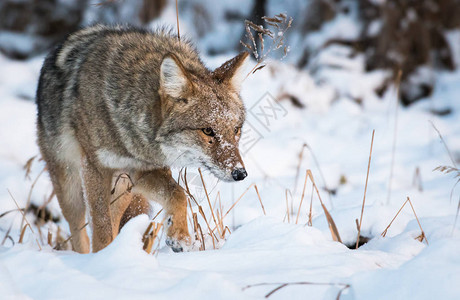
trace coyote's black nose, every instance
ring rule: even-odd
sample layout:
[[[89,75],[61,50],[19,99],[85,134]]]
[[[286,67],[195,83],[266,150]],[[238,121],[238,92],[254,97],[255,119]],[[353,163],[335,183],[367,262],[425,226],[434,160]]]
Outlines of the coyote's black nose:
[[[245,179],[243,178],[247,177],[247,173],[245,169],[243,168],[239,168],[232,171],[232,176],[235,181],[239,181]]]

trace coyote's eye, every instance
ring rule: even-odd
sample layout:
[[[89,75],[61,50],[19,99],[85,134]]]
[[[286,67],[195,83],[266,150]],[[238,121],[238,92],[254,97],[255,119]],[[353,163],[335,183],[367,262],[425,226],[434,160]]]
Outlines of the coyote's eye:
[[[202,131],[205,135],[213,137],[215,136],[215,133],[213,129],[208,127],[209,128],[203,128]]]
[[[239,135],[241,131],[241,127],[237,127],[234,129],[235,135]]]

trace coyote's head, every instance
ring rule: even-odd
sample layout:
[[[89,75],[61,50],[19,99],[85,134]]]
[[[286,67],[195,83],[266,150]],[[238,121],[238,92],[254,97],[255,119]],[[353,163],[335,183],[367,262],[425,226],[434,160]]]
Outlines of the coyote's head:
[[[183,166],[193,165],[205,167],[221,180],[230,181],[244,179],[247,175],[245,168],[238,149],[238,144],[241,133],[241,128],[245,119],[245,110],[239,94],[242,81],[245,77],[243,66],[248,56],[248,52],[243,52],[212,72],[208,71],[189,71],[176,56],[172,54],[165,56],[161,64],[159,93],[161,100],[161,108],[163,121],[157,135],[157,139],[160,143],[170,165]]]

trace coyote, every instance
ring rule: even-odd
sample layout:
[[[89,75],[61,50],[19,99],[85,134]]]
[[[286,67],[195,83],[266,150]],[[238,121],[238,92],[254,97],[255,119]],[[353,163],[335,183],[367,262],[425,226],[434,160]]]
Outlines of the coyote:
[[[86,207],[88,207],[92,228],[92,251],[96,252],[107,246],[118,234],[120,227],[131,217],[149,210],[146,198],[159,202],[163,207],[167,217],[167,243],[175,252],[182,251],[191,243],[186,217],[187,202],[185,192],[171,176],[170,167],[201,166],[225,182],[243,180],[247,174],[237,146],[246,113],[239,92],[244,76],[244,66],[249,54],[244,51],[213,71],[208,70],[201,61],[195,48],[188,41],[180,40],[169,31],[162,29],[153,32],[135,28],[97,25],[80,30],[71,35],[47,56],[41,70],[36,99],[38,110],[38,143],[43,158],[46,162],[53,186],[63,213],[70,226],[72,248],[79,253],[90,253],[90,242],[85,227]],[[116,200],[112,188],[115,180],[121,174],[130,180],[130,193]]]

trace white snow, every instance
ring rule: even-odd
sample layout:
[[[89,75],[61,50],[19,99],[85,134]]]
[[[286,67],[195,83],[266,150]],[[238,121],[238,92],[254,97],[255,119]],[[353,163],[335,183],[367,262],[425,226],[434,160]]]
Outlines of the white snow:
[[[288,285],[272,294],[269,299],[334,299],[345,285],[340,299],[458,299],[460,295],[460,222],[453,228],[459,193],[454,189],[452,201],[449,194],[457,179],[433,170],[436,166],[453,164],[430,121],[441,133],[455,159],[460,158],[460,85],[460,73],[435,73],[436,88],[431,98],[423,100],[408,108],[398,107],[395,161],[391,194],[388,191],[395,119],[395,91],[391,88],[380,100],[373,91],[386,76],[381,72],[363,73],[363,58],[358,55],[350,57],[346,49],[331,46],[319,56],[322,67],[312,76],[286,64],[274,63],[250,76],[244,81],[242,95],[248,110],[246,126],[256,129],[260,139],[243,156],[249,178],[235,184],[217,183],[207,171],[204,175],[212,201],[220,193],[224,214],[252,182],[256,183],[266,211],[265,217],[256,193],[252,187],[223,221],[233,231],[220,249],[214,251],[208,239],[206,251],[174,253],[165,246],[163,235],[158,253],[151,255],[143,252],[141,238],[149,221],[146,216],[139,216],[128,223],[113,243],[99,253],[82,255],[69,251],[56,251],[45,244],[48,228],[55,238],[58,224],[66,238],[69,230],[64,220],[42,226],[43,241],[34,224],[34,233],[27,229],[23,244],[18,244],[22,214],[16,211],[0,217],[0,244],[11,226],[10,237],[0,247],[0,299],[177,299],[231,299],[262,298],[283,283],[308,282],[313,284]],[[38,154],[35,132],[36,105],[26,98],[33,98],[42,57],[20,63],[0,56],[0,213],[17,208],[7,191],[9,189],[21,208],[25,206],[31,185],[44,166],[43,162],[33,163],[29,180],[25,179],[22,167],[30,157]],[[304,200],[296,223],[306,169],[312,170],[323,201],[334,219],[344,244],[355,244],[357,233],[355,219],[359,219],[362,205],[372,129],[376,129],[361,234],[372,239],[356,251],[332,240],[324,213],[316,194],[313,198],[313,227],[307,226],[312,182],[307,183]],[[295,95],[306,107],[300,110],[284,100],[266,112],[270,121],[269,126],[252,110],[264,96],[277,97],[283,92]],[[32,203],[42,205],[53,189],[46,173],[38,179],[32,193]],[[410,197],[429,244],[415,240],[422,233],[408,203],[382,238],[382,234],[405,200]],[[192,188],[208,217],[210,213],[205,194],[198,194],[201,180],[196,179]],[[329,30],[346,33],[356,25],[339,19]],[[230,57],[204,57],[207,66],[215,67]],[[312,151],[304,149],[299,176],[295,182],[300,150],[305,142]],[[441,117],[429,113],[433,109],[451,108],[452,114]],[[294,194],[287,205],[292,212],[288,223],[286,215],[286,188]],[[54,215],[61,215],[57,202],[54,198],[48,207]],[[412,183],[417,168],[420,173],[422,192]],[[322,189],[326,186],[337,193],[330,196]],[[196,176],[196,170],[188,170]]]

